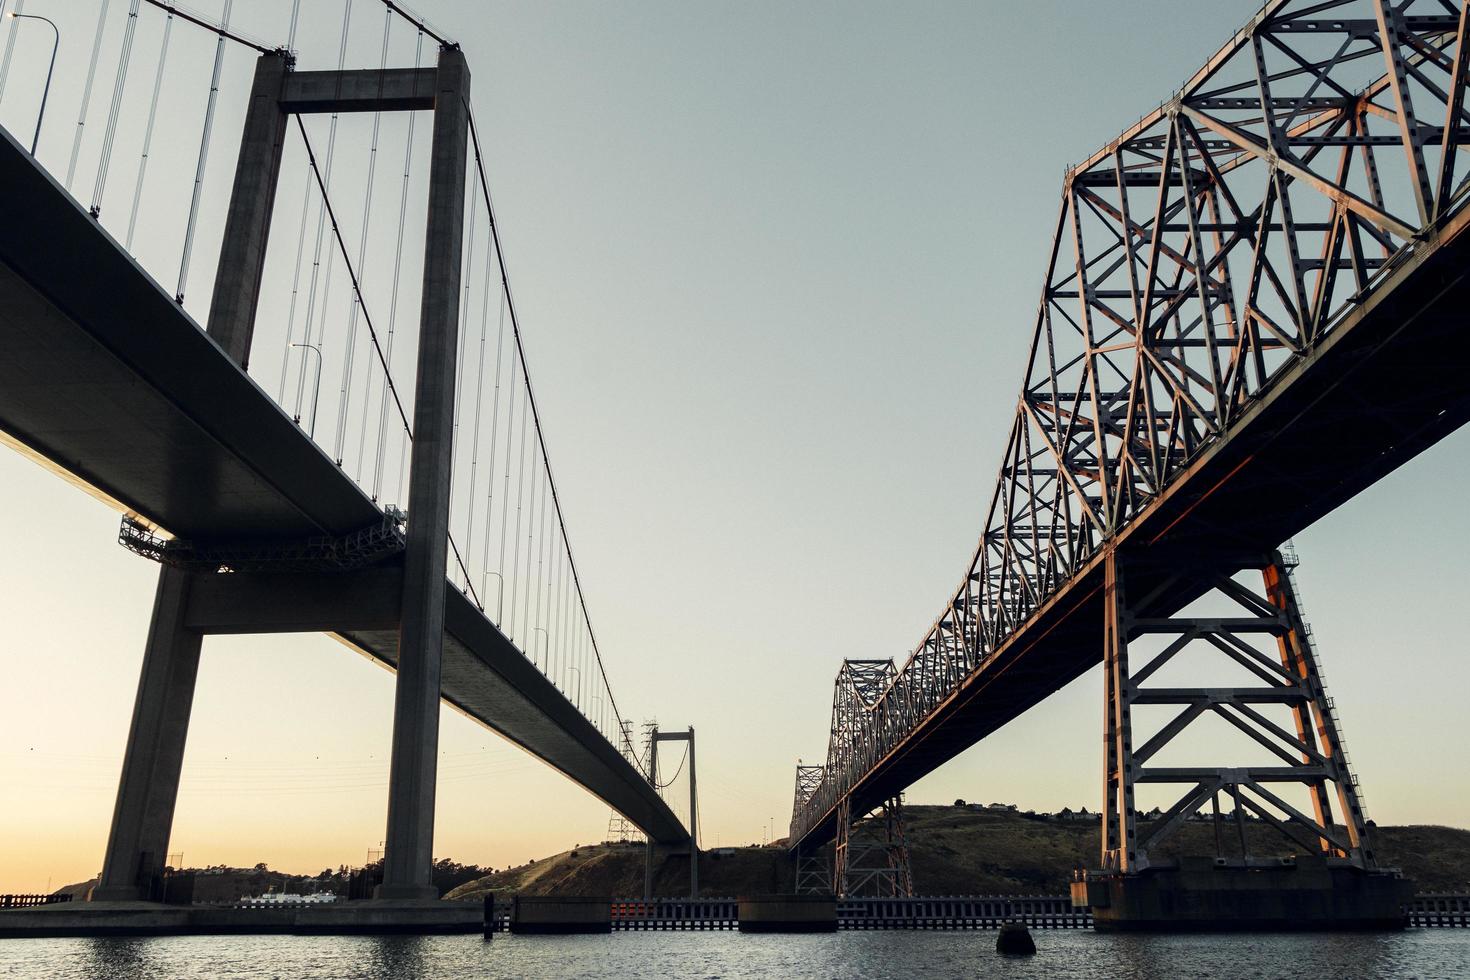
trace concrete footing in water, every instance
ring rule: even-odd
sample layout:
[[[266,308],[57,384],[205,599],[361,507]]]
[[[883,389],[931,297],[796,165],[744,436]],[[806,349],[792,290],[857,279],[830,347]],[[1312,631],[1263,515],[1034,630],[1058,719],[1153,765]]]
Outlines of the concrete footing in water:
[[[1212,858],[1182,860],[1177,867],[1158,867],[1127,875],[1091,875],[1072,884],[1073,905],[1090,905],[1097,931],[1276,931],[1400,929],[1407,924],[1405,905],[1413,898],[1413,883],[1394,872],[1368,872],[1354,867],[1329,864],[1325,858],[1303,856],[1272,866],[1217,865]]]
[[[369,900],[276,907],[177,906],[151,902],[72,902],[24,909],[0,910],[0,937],[228,934],[421,934],[477,932],[483,928],[483,911],[479,903],[434,900],[418,901]]]
[[[837,904],[833,896],[796,895],[743,896],[738,899],[738,927],[741,932],[783,932],[790,933],[835,932],[838,927]]]
[[[512,905],[509,928],[513,934],[594,934],[611,932],[611,899],[605,898],[515,896]]]
[[[1028,929],[1024,924],[1016,922],[1005,922],[998,931],[996,948],[998,953],[1018,955],[1031,955],[1036,953],[1035,943]]]

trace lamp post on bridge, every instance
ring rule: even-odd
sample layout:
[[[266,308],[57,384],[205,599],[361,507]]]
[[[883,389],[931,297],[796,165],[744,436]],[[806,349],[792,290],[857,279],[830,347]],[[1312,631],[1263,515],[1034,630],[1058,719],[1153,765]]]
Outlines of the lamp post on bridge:
[[[304,348],[315,352],[317,356],[316,362],[317,368],[316,372],[309,426],[309,436],[314,438],[314,430],[319,400],[319,393],[322,368],[322,353],[319,346],[307,343],[291,343],[290,346],[294,348]],[[299,424],[301,418],[297,414],[293,420]]]
[[[13,19],[28,19],[42,21],[51,27],[54,35],[52,51],[50,57],[47,74],[30,152],[33,157],[36,153],[39,137],[49,95],[49,89],[52,79],[56,57],[59,46],[59,30],[56,24],[48,18],[40,15],[27,14],[10,11],[7,16]]]

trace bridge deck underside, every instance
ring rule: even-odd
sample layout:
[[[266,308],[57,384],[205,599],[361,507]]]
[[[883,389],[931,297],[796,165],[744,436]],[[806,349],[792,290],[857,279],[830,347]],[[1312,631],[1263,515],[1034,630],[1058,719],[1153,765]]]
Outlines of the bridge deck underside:
[[[1285,371],[1235,425],[1126,528],[1111,545],[1130,560],[1130,596],[1146,596],[1181,566],[1233,570],[1273,549],[1470,420],[1470,234],[1464,234],[1470,209],[1463,209],[1416,248],[1314,352]],[[971,746],[1103,661],[1103,552],[1099,553],[913,731],[859,781],[852,791],[852,813],[866,812]],[[1204,588],[1187,583],[1163,589],[1140,615],[1167,617],[1200,596]],[[814,848],[835,838],[836,808],[831,809],[795,845]]]
[[[380,510],[89,216],[4,133],[0,133],[0,322],[0,434],[11,444],[93,492],[173,533],[202,540],[340,535],[381,522]],[[566,774],[666,843],[683,843],[689,833],[640,774],[467,598],[451,587],[447,601],[442,690],[445,700]],[[365,609],[359,595],[350,622],[371,627],[352,631],[330,609],[285,622],[277,588],[254,622],[216,623],[207,632],[318,630],[337,633],[390,668],[396,664],[398,597],[391,568],[366,594],[377,600],[377,609]],[[221,574],[221,578],[237,593],[244,577]],[[239,596],[233,593],[222,605],[239,609]],[[344,591],[327,583],[324,594]]]

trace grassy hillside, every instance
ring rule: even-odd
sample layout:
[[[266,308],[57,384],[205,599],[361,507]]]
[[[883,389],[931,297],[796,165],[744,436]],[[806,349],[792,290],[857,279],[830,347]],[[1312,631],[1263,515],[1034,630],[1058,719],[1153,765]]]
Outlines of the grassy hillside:
[[[636,844],[605,844],[583,847],[467,883],[446,894],[446,898],[480,899],[488,890],[503,894],[549,895],[554,894],[618,897],[637,897],[643,894],[646,857],[642,843]],[[782,848],[735,848],[730,855],[701,852],[699,866],[701,893],[708,896],[730,896],[788,891],[793,885],[794,868]],[[655,855],[653,889],[658,896],[688,895],[689,859],[687,850],[657,848]]]
[[[1064,893],[1074,867],[1094,865],[1098,851],[1099,823],[1036,818],[1017,813],[942,806],[906,807],[906,825],[916,892],[931,895]],[[491,890],[501,894],[570,894],[635,897],[643,893],[644,853],[641,845],[613,845],[580,848],[462,885],[445,897],[476,898]],[[1381,864],[1401,867],[1422,891],[1470,891],[1470,830],[1431,826],[1378,827],[1373,836]],[[790,891],[796,869],[782,848],[751,848],[722,857],[702,852],[700,863],[701,894],[715,896]],[[653,891],[660,896],[688,894],[688,853],[658,850]],[[1215,853],[1211,824],[1186,824],[1159,856]],[[1255,854],[1290,854],[1296,849],[1267,826],[1251,823],[1247,840]],[[1235,842],[1233,826],[1226,826],[1226,854]]]

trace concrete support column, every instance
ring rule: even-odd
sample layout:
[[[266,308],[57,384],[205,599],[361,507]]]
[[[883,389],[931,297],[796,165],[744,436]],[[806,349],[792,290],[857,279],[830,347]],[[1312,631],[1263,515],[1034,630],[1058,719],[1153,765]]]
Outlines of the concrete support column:
[[[206,330],[232,360],[247,368],[288,118],[280,105],[288,71],[287,56],[279,51],[262,55],[257,62],[245,123]]]
[[[377,896],[400,899],[437,898],[431,875],[450,492],[452,432],[468,138],[469,71],[458,48],[441,50],[438,63],[410,476],[409,500],[383,881]]]
[[[152,882],[162,873],[167,852],[197,674],[202,636],[183,627],[192,576],[181,569],[164,566],[161,571],[102,874],[92,899],[98,901],[148,899]]]

